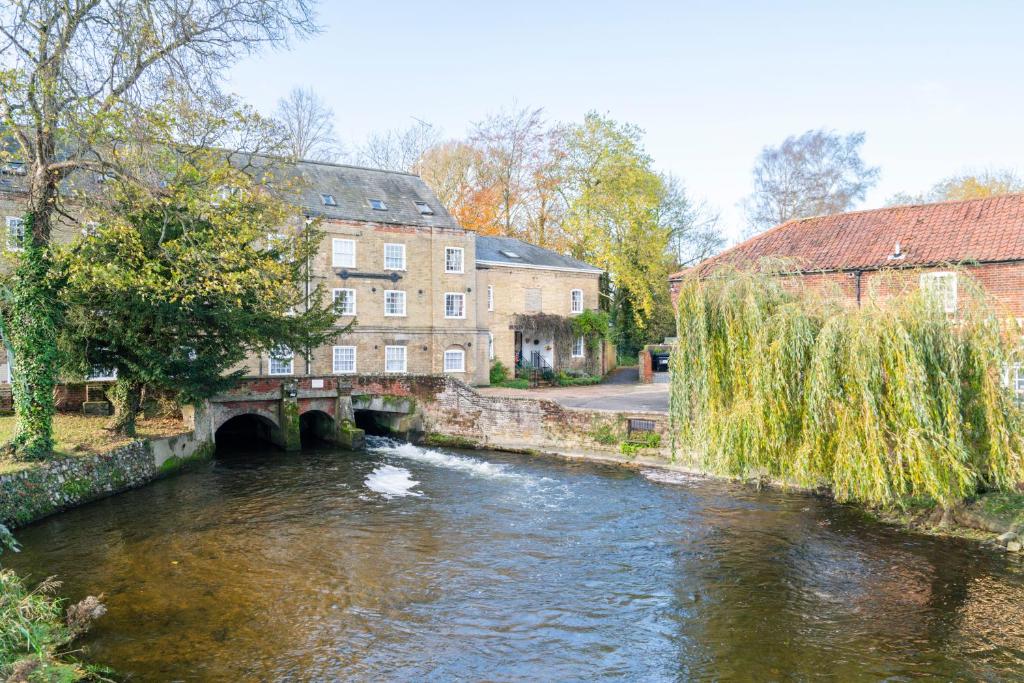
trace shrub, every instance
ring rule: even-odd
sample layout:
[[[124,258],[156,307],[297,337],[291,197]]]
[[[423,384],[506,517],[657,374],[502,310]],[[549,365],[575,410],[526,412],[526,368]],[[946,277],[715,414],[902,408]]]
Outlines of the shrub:
[[[810,486],[828,484],[838,499],[894,504],[915,497],[930,497],[947,508],[982,488],[1007,489],[1024,476],[1024,414],[1001,384],[1001,370],[1017,359],[1020,332],[1003,329],[979,287],[962,272],[956,317],[947,316],[932,295],[897,278],[881,283],[897,295],[883,299],[869,292],[860,308],[843,305],[838,297],[786,287],[772,275],[733,271],[706,280],[690,279],[683,283],[678,300],[678,346],[672,357],[671,418],[679,443],[701,453],[708,470],[745,477],[766,474]]]
[[[572,375],[566,372],[561,371],[555,375],[554,382],[559,386],[585,386],[599,384],[603,378],[599,376],[584,375],[576,376]]]
[[[490,384],[499,384],[507,379],[509,375],[508,369],[500,360],[496,360],[491,366],[490,371]]]

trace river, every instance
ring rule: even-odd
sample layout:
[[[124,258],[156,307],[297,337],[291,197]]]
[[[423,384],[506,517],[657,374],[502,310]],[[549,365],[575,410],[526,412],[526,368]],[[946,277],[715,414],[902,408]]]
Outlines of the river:
[[[662,473],[497,453],[430,450],[377,439],[365,454],[323,449],[292,455],[252,448],[236,451],[200,469],[42,521],[19,531],[23,553],[4,556],[5,564],[38,578],[56,573],[72,599],[103,591],[110,611],[84,641],[89,657],[139,681],[382,680],[556,681],[797,680],[1020,679],[1024,674],[1024,571],[1017,557],[999,555],[972,543],[915,536],[868,520],[854,509],[807,496]]]

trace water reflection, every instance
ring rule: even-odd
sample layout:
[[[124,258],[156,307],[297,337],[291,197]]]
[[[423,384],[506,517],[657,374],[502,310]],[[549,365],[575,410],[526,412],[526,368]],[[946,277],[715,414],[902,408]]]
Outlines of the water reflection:
[[[580,680],[799,679],[1016,678],[1024,671],[1024,622],[1017,607],[1024,598],[1019,563],[969,544],[914,537],[864,521],[855,511],[799,495],[755,491],[708,481],[653,482],[626,470],[486,453],[457,454],[377,442],[377,452],[360,454],[323,450],[293,456],[248,450],[194,472],[42,522],[19,533],[27,549],[10,563],[37,576],[58,572],[72,597],[102,591],[108,593],[110,612],[89,639],[91,656],[141,680]],[[420,496],[391,496],[366,485],[375,471],[406,470]]]

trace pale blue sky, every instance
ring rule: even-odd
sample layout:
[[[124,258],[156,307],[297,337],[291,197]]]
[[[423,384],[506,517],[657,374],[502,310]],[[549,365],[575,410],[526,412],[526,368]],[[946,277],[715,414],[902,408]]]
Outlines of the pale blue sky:
[[[337,131],[347,141],[359,141],[374,129],[408,126],[416,117],[440,126],[448,136],[463,136],[470,122],[511,103],[543,107],[551,120],[578,120],[591,108],[644,128],[646,144],[659,169],[679,175],[693,197],[704,198],[721,209],[726,233],[737,236],[744,222],[737,204],[750,190],[750,169],[761,148],[809,128],[866,131],[865,160],[882,168],[882,179],[862,207],[878,206],[897,191],[923,191],[935,181],[960,170],[1007,166],[1024,172],[1024,40],[1024,2],[631,2],[513,2],[480,4],[437,1],[360,3],[331,1],[320,4],[324,33],[285,52],[277,51],[243,62],[234,69],[230,87],[264,112],[272,111],[277,99],[295,85],[312,85],[335,110]]]

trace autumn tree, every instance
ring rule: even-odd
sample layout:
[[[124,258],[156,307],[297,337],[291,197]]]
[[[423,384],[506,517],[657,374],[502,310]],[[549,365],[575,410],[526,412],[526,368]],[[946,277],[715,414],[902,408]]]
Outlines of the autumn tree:
[[[227,66],[264,46],[283,45],[292,37],[305,35],[316,30],[311,0],[160,0],[21,0],[0,6],[0,125],[10,132],[18,160],[26,165],[27,198],[24,241],[2,316],[5,338],[14,354],[14,402],[19,424],[12,446],[16,458],[44,458],[52,449],[53,390],[58,362],[56,343],[62,282],[53,269],[52,232],[63,203],[61,188],[72,173],[83,172],[126,177],[132,174],[109,156],[127,138],[127,130],[145,119],[149,107],[165,98],[167,84],[181,84],[196,93],[212,93]]]
[[[642,146],[642,131],[636,126],[620,123],[591,111],[581,124],[564,127],[566,157],[562,165],[563,191],[568,201],[563,227],[573,256],[602,268],[610,273],[615,302],[612,314],[621,340],[628,329],[630,338],[643,338],[652,321],[672,319],[668,298],[667,280],[672,263],[670,241],[675,227],[664,218],[672,214],[663,207],[667,194],[662,177],[652,169],[653,161]]]
[[[754,191],[744,202],[748,221],[747,234],[754,234],[791,219],[836,213],[849,210],[865,197],[867,191],[878,182],[879,168],[867,166],[859,154],[866,136],[861,132],[842,135],[828,130],[810,130],[799,136],[790,136],[778,147],[767,147],[762,150],[753,169]]]
[[[275,117],[283,127],[288,147],[290,158],[332,162],[337,161],[343,152],[334,130],[334,112],[327,104],[312,88],[294,87],[287,96],[278,101]]]
[[[982,198],[1024,192],[1024,181],[1014,171],[1007,169],[992,169],[976,173],[968,172],[951,176],[938,182],[926,193],[914,195],[903,193],[893,196],[886,202],[889,206]]]
[[[497,189],[489,183],[482,173],[483,152],[468,142],[456,140],[450,140],[434,146],[425,151],[416,167],[418,173],[437,195],[439,199],[461,226],[486,234],[491,230],[497,219],[499,196]]]

